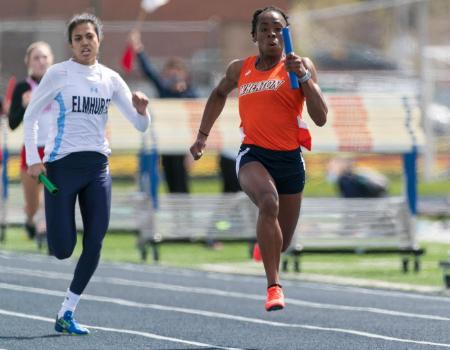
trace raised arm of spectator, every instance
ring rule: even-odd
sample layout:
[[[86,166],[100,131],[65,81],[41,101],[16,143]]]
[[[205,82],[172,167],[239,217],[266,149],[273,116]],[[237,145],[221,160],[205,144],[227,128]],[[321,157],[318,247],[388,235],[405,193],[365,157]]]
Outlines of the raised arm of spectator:
[[[133,30],[130,34],[129,39],[130,43],[135,51],[141,68],[143,72],[148,79],[153,82],[155,86],[158,91],[159,95],[163,95],[165,88],[160,75],[156,69],[150,61],[149,57],[145,53],[143,44],[141,38],[141,33],[137,30]]]

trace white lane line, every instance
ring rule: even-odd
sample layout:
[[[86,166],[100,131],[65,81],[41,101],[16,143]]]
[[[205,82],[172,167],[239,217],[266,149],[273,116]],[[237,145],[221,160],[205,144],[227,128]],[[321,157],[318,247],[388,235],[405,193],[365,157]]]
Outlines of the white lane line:
[[[450,303],[450,297],[419,294],[412,292],[406,292],[377,289],[372,289],[342,285],[334,285],[328,281],[321,284],[318,282],[307,281],[283,280],[283,286],[291,286],[323,291],[337,291],[352,294],[358,294],[393,297],[404,299],[414,299],[434,301]],[[166,267],[155,268],[151,266],[144,266],[129,264],[110,263],[101,265],[101,268],[112,269],[117,268],[122,270],[162,275],[170,275],[188,277],[192,276],[205,277],[209,279],[229,282],[236,281],[252,283],[258,283],[265,278],[261,276],[255,276],[224,273],[219,273],[201,270],[197,271],[187,270],[179,270],[178,268]]]
[[[145,266],[126,263],[105,263],[100,265],[99,269],[110,269],[114,270],[116,268],[121,270],[162,275],[170,275],[187,277],[194,276],[229,282],[238,281],[253,283],[261,282],[265,283],[264,276],[258,276],[234,274],[227,272],[213,272],[206,270],[184,270],[174,267],[169,267],[163,266],[156,268],[153,266]],[[349,293],[361,293],[361,294],[389,296],[403,298],[419,299],[439,301],[450,303],[450,298],[433,295],[429,295],[419,294],[412,291],[410,292],[394,291],[379,289],[368,289],[368,288],[334,284],[331,282],[326,282],[322,283],[318,282],[297,280],[283,280],[283,286],[294,286],[316,290],[333,291],[337,290]]]
[[[196,294],[234,298],[261,301],[265,299],[263,295],[259,295],[246,293],[232,292],[209,288],[191,287],[153,282],[138,281],[126,279],[107,277],[93,277],[90,282],[125,286],[130,287],[136,287],[186,293],[187,294]],[[359,312],[364,312],[376,314],[386,315],[394,317],[401,317],[450,322],[450,317],[434,315],[413,313],[399,311],[372,307],[362,307],[332,304],[313,302],[289,298],[284,299],[289,305],[293,305],[318,309],[324,309],[340,311]],[[70,281],[74,277],[70,274],[38,270],[33,270],[14,268],[2,268],[3,273],[19,274],[28,276]]]
[[[87,300],[108,303],[124,306],[145,309],[150,309],[162,311],[175,312],[198,316],[236,321],[284,328],[297,329],[302,329],[329,332],[348,334],[369,338],[385,340],[386,341],[434,346],[450,348],[450,344],[425,341],[393,337],[351,329],[338,328],[317,326],[304,324],[286,323],[242,316],[202,310],[143,303],[131,301],[123,299],[83,294],[82,299]],[[66,292],[45,289],[0,283],[0,288],[29,293],[42,295],[63,297]],[[85,325],[94,329],[101,329],[94,327]]]
[[[203,343],[199,342],[191,341],[170,337],[163,336],[156,334],[145,332],[131,330],[97,326],[89,325],[84,324],[84,326],[90,329],[94,329],[102,331],[118,333],[134,335],[141,336],[148,338],[190,345],[224,350],[244,350],[244,349],[225,347]],[[34,315],[27,314],[0,309],[0,314],[8,316],[18,317],[47,322],[52,323],[56,321],[50,318]]]
[[[403,299],[413,299],[433,301],[440,302],[450,303],[450,297],[432,295],[416,294],[411,292],[391,291],[384,290],[370,289],[360,287],[344,286],[339,286],[331,285],[327,286],[316,284],[318,285],[308,285],[306,286],[302,284],[302,287],[315,290],[320,289],[326,291],[336,291],[357,294],[371,295],[378,296],[382,296],[395,297]]]
[[[372,289],[342,285],[334,285],[327,282],[321,284],[317,282],[303,281],[283,280],[283,286],[291,286],[324,291],[337,291],[352,294],[358,294],[393,297],[404,299],[412,299],[425,300],[450,303],[450,297],[431,295],[419,294],[412,292],[406,292],[377,289]],[[260,276],[248,276],[226,273],[219,273],[204,271],[178,270],[175,268],[164,267],[159,270],[149,266],[143,266],[128,264],[124,266],[117,264],[108,263],[101,266],[103,269],[108,268],[112,269],[117,268],[122,270],[162,275],[170,275],[188,277],[192,276],[205,277],[209,279],[230,282],[236,281],[252,283],[256,283],[260,282],[265,283],[264,277]]]
[[[184,269],[175,267],[163,266],[141,265],[123,262],[101,262],[98,268],[101,269],[117,269],[145,272],[164,275],[169,274],[188,277],[190,276],[197,275],[203,272],[192,269]],[[26,262],[38,262],[50,264],[54,263],[55,259],[54,257],[36,253],[20,253],[9,251],[0,251],[0,259],[21,261]],[[77,261],[77,257],[73,257],[63,260],[59,260],[57,264],[66,265],[74,265]]]
[[[44,262],[50,262],[52,258],[48,257],[49,256],[44,256],[41,254],[25,253],[21,253],[19,254],[14,252],[6,251],[1,251],[0,253],[0,257],[1,259],[18,261],[18,260],[26,262],[37,262],[35,261]]]
[[[101,263],[98,270],[107,269],[118,269],[130,271],[146,272],[150,274],[167,275],[181,276],[185,277],[196,276],[225,281],[240,281],[252,283],[261,281],[262,277],[252,276],[246,276],[235,274],[229,274],[200,271],[161,266],[157,267],[149,266],[143,266],[126,263]],[[291,280],[285,280],[282,285],[289,286],[299,286],[302,288],[306,288],[315,290],[332,291],[338,290],[340,292],[392,297],[434,301],[441,302],[450,303],[450,298],[432,295],[415,294],[412,292],[404,292],[383,290],[369,289],[359,287],[326,285],[317,283],[300,281],[296,282]],[[38,261],[50,263],[54,260],[48,257],[36,254],[19,254],[4,251],[0,253],[0,258],[10,259],[13,258],[19,258],[26,261]],[[63,264],[73,265],[75,261],[67,260],[58,262]],[[32,257],[29,259],[26,257]]]
[[[162,266],[149,266],[126,263],[116,263],[113,262],[109,263],[100,265],[100,268],[107,269],[113,269],[111,270],[119,269],[121,270],[146,273],[162,275],[170,275],[186,277],[199,276],[197,277],[203,276],[202,271],[190,269],[182,269],[174,267]]]

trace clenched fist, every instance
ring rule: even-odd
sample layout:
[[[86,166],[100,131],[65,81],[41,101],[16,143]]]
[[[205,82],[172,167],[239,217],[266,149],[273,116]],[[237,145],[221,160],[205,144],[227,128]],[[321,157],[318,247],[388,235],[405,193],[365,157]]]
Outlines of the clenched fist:
[[[132,102],[138,113],[142,115],[147,115],[147,108],[149,101],[148,97],[143,93],[139,91],[137,91],[132,93]]]

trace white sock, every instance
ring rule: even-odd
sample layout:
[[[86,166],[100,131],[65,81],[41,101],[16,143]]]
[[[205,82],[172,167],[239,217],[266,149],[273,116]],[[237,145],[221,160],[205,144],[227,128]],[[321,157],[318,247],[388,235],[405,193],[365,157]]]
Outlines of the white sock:
[[[63,317],[65,312],[69,310],[73,312],[74,312],[79,301],[81,296],[73,293],[68,289],[60,310],[58,313],[58,318],[62,318]]]

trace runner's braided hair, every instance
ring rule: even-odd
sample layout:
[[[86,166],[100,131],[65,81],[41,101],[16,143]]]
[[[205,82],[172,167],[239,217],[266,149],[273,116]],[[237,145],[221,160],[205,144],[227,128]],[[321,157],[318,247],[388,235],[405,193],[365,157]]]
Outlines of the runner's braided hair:
[[[254,37],[256,33],[256,29],[259,15],[267,11],[275,11],[281,14],[285,20],[287,25],[289,25],[288,18],[288,17],[280,8],[273,6],[267,6],[269,7],[261,8],[259,9],[254,12],[252,20],[252,26],[251,33],[252,37]]]

